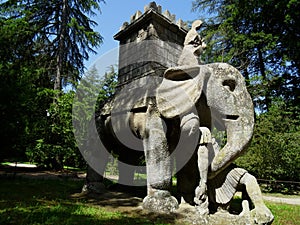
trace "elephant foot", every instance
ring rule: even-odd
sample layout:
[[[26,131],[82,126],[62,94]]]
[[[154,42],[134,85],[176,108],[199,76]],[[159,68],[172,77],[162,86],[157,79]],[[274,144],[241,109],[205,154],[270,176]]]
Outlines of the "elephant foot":
[[[82,189],[82,193],[89,194],[102,194],[106,192],[107,191],[105,185],[101,182],[91,182],[84,184],[84,185]]]
[[[251,211],[251,215],[253,218],[255,222],[255,224],[265,225],[266,224],[271,224],[273,222],[274,218],[273,214],[271,212],[265,205],[259,206],[256,205],[254,209],[252,210]]]
[[[162,213],[167,213],[174,212],[177,208],[178,210],[178,202],[176,198],[172,196],[171,195],[169,191],[161,190],[155,190],[152,195],[149,195],[144,198],[143,203],[143,208],[150,211]]]

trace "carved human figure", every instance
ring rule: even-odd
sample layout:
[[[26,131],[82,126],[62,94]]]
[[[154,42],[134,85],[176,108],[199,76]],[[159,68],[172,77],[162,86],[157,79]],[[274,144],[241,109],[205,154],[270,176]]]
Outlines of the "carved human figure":
[[[201,27],[203,23],[201,20],[197,20],[192,23],[192,26],[185,38],[183,51],[178,61],[178,65],[199,65],[199,56],[201,55],[203,51],[206,47],[206,45],[204,41],[201,37],[198,32]]]
[[[203,214],[208,213],[208,209],[207,188],[208,171],[209,165],[209,151],[208,146],[211,142],[211,134],[210,130],[206,127],[200,127],[201,135],[199,143],[199,145],[197,153],[198,166],[200,178],[199,185],[196,187],[195,192],[194,202],[200,207]]]

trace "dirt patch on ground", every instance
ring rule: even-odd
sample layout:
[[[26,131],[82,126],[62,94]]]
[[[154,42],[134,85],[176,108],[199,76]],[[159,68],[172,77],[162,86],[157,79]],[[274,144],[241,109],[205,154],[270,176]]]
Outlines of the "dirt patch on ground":
[[[1,165],[0,168],[0,176],[3,177],[7,177],[12,178],[10,177],[16,178],[20,177],[20,178],[41,179],[85,179],[86,174],[82,172],[77,172],[69,170],[57,171],[51,171],[45,170],[35,167],[25,167],[22,163],[22,166],[16,164],[16,166],[11,165]]]

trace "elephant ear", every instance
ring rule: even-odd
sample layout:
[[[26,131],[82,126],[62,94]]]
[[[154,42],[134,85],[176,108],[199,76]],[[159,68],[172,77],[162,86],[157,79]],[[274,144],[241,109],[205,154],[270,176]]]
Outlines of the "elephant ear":
[[[158,109],[162,116],[166,118],[173,118],[181,115],[192,110],[201,95],[205,80],[206,76],[207,78],[210,73],[210,69],[205,66],[196,65],[198,66],[183,66],[170,68],[165,71],[164,78],[157,90],[157,105]]]

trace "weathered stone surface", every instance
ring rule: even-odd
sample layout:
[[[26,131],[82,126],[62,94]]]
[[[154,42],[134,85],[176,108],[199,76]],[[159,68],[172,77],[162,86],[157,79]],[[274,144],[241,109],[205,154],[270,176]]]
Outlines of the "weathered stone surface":
[[[210,130],[206,127],[200,127],[201,135],[200,139],[199,144],[205,144],[212,143],[212,139]]]
[[[179,215],[183,215],[183,221],[190,224],[201,225],[253,225],[257,224],[262,225],[271,224],[273,220],[264,221],[260,221],[256,220],[254,214],[253,210],[251,211],[250,211],[248,202],[245,199],[242,203],[242,212],[239,214],[230,214],[229,212],[225,211],[220,211],[213,214],[208,214],[203,215],[199,214],[199,212],[196,207],[194,207],[185,203],[180,205],[179,210],[178,208],[175,212],[181,214]]]
[[[210,176],[213,176],[219,172],[231,163],[246,150],[252,138],[254,126],[254,111],[251,97],[246,88],[245,81],[243,77],[239,71],[230,65],[223,63],[214,63],[206,65],[213,69],[212,77],[207,81],[207,88],[205,93],[207,97],[207,103],[212,111],[213,119],[219,126],[219,128],[226,130],[227,136],[227,144],[215,155],[211,165],[211,170],[212,172]]]
[[[170,68],[166,71],[164,76],[165,78],[160,85],[157,90],[157,100],[158,108],[160,112],[164,117],[169,118],[173,118],[177,116],[181,115],[189,111],[195,104],[199,99],[201,95],[206,79],[210,76],[211,71],[208,67],[204,66],[182,66],[180,67],[176,67]]]
[[[119,149],[120,159],[128,160],[131,164],[135,163],[136,154],[131,150],[144,150],[147,167],[147,194],[143,202],[143,208],[151,211],[167,213],[172,212],[186,212],[187,220],[193,224],[233,224],[238,225],[251,224],[270,224],[273,220],[273,215],[263,202],[260,190],[255,178],[245,170],[237,167],[232,164],[236,158],[246,151],[253,135],[254,115],[252,100],[246,88],[244,79],[237,69],[225,63],[216,63],[204,65],[199,64],[199,56],[206,46],[203,40],[197,32],[203,21],[195,21],[191,29],[186,36],[186,32],[182,27],[175,24],[175,17],[167,11],[162,16],[161,8],[153,2],[145,10],[144,14],[137,12],[132,18],[131,23],[123,27],[114,38],[120,41],[119,76],[119,88],[115,96],[102,110],[99,114],[98,120],[100,129],[99,133],[105,146],[109,149]],[[239,186],[243,186],[255,208],[251,212],[247,201],[243,201],[243,211],[238,215],[230,214],[227,210],[230,203]],[[178,201],[170,194],[174,157],[176,161],[178,196],[196,207],[178,207]],[[211,136],[214,124],[218,129],[226,131],[227,137],[227,143],[220,149]],[[100,178],[91,179],[87,184],[86,188],[92,190]],[[130,182],[131,178],[127,173],[127,179],[121,178],[124,182]],[[160,82],[150,82],[149,78]],[[132,144],[137,140],[138,145]],[[133,174],[134,169],[129,172]]]
[[[202,20],[197,20],[193,22],[192,27],[187,34],[185,38],[183,51],[182,52],[180,57],[178,61],[178,65],[188,65],[193,66],[198,65],[200,64],[200,60],[199,56],[201,55],[203,51],[206,47],[206,45],[201,37],[198,32],[202,24]]]
[[[162,14],[161,10],[161,6],[157,6],[155,2],[151,2],[148,6],[145,7],[145,13],[143,14],[138,10],[131,18],[130,24],[127,23],[123,25],[119,33],[114,36],[115,39],[120,41],[119,75],[118,78],[119,87],[133,80],[134,78],[143,76],[150,73],[160,76],[163,76],[163,71],[167,68],[176,66],[182,50],[182,47],[186,33],[185,27],[176,25],[175,16],[169,13]],[[160,68],[154,72],[148,67],[151,63],[157,64],[155,66]]]
[[[178,203],[175,197],[171,196],[169,192],[161,190],[156,190],[153,195],[149,195],[143,199],[143,208],[150,211],[157,212],[167,213],[171,212],[175,212],[176,209],[178,209]]]

